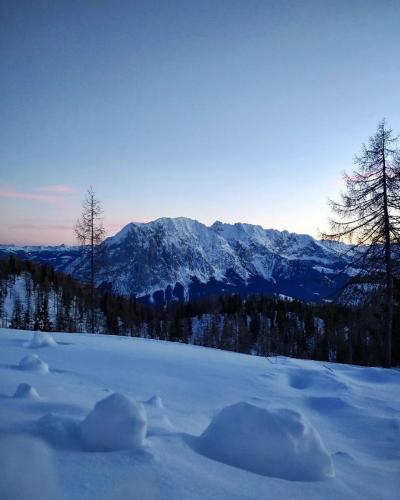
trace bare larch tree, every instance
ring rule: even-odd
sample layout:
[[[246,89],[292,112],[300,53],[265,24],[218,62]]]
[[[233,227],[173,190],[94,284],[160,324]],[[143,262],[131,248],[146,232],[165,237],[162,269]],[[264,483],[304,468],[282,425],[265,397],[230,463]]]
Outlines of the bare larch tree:
[[[363,147],[360,154],[355,157],[355,169],[351,175],[344,173],[346,191],[341,194],[341,202],[330,201],[331,210],[336,217],[329,220],[331,233],[321,235],[326,239],[342,241],[352,244],[352,266],[360,270],[360,275],[371,278],[383,293],[383,364],[387,367],[391,366],[391,344],[393,320],[393,290],[394,268],[398,256],[400,229],[399,206],[400,184],[399,151],[395,148],[396,139],[393,135],[392,130],[386,127],[385,120],[378,124],[376,132]]]
[[[102,242],[105,232],[103,224],[103,210],[100,202],[96,197],[94,190],[91,186],[87,192],[83,204],[81,216],[76,223],[74,228],[75,234],[83,249],[85,256],[89,259],[90,275],[90,324],[91,332],[94,333],[95,329],[95,294],[96,260],[96,252],[98,245]]]

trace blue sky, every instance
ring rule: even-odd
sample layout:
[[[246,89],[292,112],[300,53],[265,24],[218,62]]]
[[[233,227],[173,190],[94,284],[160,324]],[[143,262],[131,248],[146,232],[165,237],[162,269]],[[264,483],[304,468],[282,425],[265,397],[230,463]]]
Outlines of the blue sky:
[[[0,243],[73,243],[72,228],[86,190],[92,183],[104,207],[106,224],[110,235],[129,221],[148,221],[161,216],[188,216],[209,224],[218,219],[227,222],[245,222],[316,235],[318,228],[326,228],[327,198],[339,195],[342,170],[351,170],[353,158],[384,116],[400,134],[400,4],[397,0],[211,1],[12,1],[0,1],[0,212]]]

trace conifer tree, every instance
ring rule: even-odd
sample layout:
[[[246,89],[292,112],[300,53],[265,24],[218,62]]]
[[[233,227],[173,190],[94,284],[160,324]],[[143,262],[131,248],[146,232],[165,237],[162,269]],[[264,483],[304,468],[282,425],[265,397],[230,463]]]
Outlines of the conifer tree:
[[[102,241],[105,233],[103,222],[103,210],[100,202],[96,197],[94,190],[91,186],[87,192],[84,202],[80,219],[76,222],[75,229],[75,234],[84,251],[84,255],[88,258],[89,262],[90,276],[89,280],[90,288],[90,329],[93,334],[95,330],[95,278],[97,267],[97,248]]]
[[[22,328],[23,322],[23,318],[22,320],[23,313],[21,301],[19,297],[16,297],[14,305],[14,308],[11,323],[11,328],[20,329]]]
[[[52,331],[52,324],[50,320],[49,314],[48,303],[48,295],[46,290],[37,290],[36,307],[36,311],[34,323],[34,330],[47,331]]]
[[[330,219],[331,232],[322,236],[327,239],[343,241],[354,245],[352,249],[352,266],[360,270],[360,276],[377,284],[383,293],[383,325],[384,349],[383,364],[387,367],[391,366],[391,345],[393,318],[393,295],[394,257],[400,238],[400,219],[399,215],[400,199],[399,153],[395,146],[396,139],[383,120],[378,126],[376,133],[370,137],[368,144],[363,146],[361,154],[355,158],[356,168],[352,174],[344,174],[346,190],[342,195],[341,203],[330,201],[331,208],[336,218]]]

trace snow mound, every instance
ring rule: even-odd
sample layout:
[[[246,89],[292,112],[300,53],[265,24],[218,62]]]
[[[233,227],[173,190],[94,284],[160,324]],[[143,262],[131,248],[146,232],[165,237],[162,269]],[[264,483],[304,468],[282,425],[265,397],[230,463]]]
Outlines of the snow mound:
[[[29,384],[25,383],[20,383],[22,384],[19,384],[16,391],[14,395],[14,398],[35,399],[40,399],[40,397],[37,391],[34,387]]]
[[[156,407],[156,408],[163,409],[164,407],[161,397],[158,395],[154,395],[154,396],[148,399],[145,403],[145,404]]]
[[[145,440],[147,429],[147,417],[143,405],[129,399],[123,395],[118,393],[114,393],[97,403],[94,408],[83,421],[80,426],[82,442],[87,449],[95,451],[106,451],[135,448],[139,448],[143,446]]]
[[[290,409],[269,410],[242,402],[225,408],[215,416],[208,427],[199,438],[198,451],[208,457],[218,461],[262,475],[276,477],[294,481],[314,481],[326,479],[334,476],[334,471],[331,459],[324,446],[318,433],[304,417],[299,413]]]
[[[72,448],[79,443],[79,422],[72,419],[48,413],[39,419],[37,423],[37,429],[42,438],[49,442],[54,448]]]
[[[3,500],[36,499],[45,500],[58,500],[62,498],[53,454],[49,448],[40,440],[24,435],[8,435],[0,438],[0,498]]]
[[[167,435],[174,431],[174,427],[167,415],[155,415],[149,417],[148,431],[147,436],[158,436]]]
[[[48,373],[49,371],[48,365],[35,354],[31,354],[26,356],[20,360],[19,365],[20,369],[30,371],[35,371],[43,373]]]
[[[38,331],[34,333],[30,341],[25,343],[25,347],[32,348],[38,348],[57,345],[57,343],[51,335],[47,333]]]

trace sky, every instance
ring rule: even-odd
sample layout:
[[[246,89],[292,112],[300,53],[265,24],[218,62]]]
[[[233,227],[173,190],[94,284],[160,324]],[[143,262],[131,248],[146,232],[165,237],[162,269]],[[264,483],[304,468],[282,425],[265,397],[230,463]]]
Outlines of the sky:
[[[342,188],[342,172],[352,170],[354,156],[384,117],[396,133],[400,134],[400,2],[396,0],[264,0],[140,1],[66,0],[48,1],[0,0],[0,244],[74,244],[73,225],[79,216],[85,192],[91,184],[102,204],[109,236],[131,221],[145,222],[161,217],[187,216],[211,225],[214,221],[258,223],[264,227],[318,235],[318,229],[327,229],[328,197],[337,198]]]

